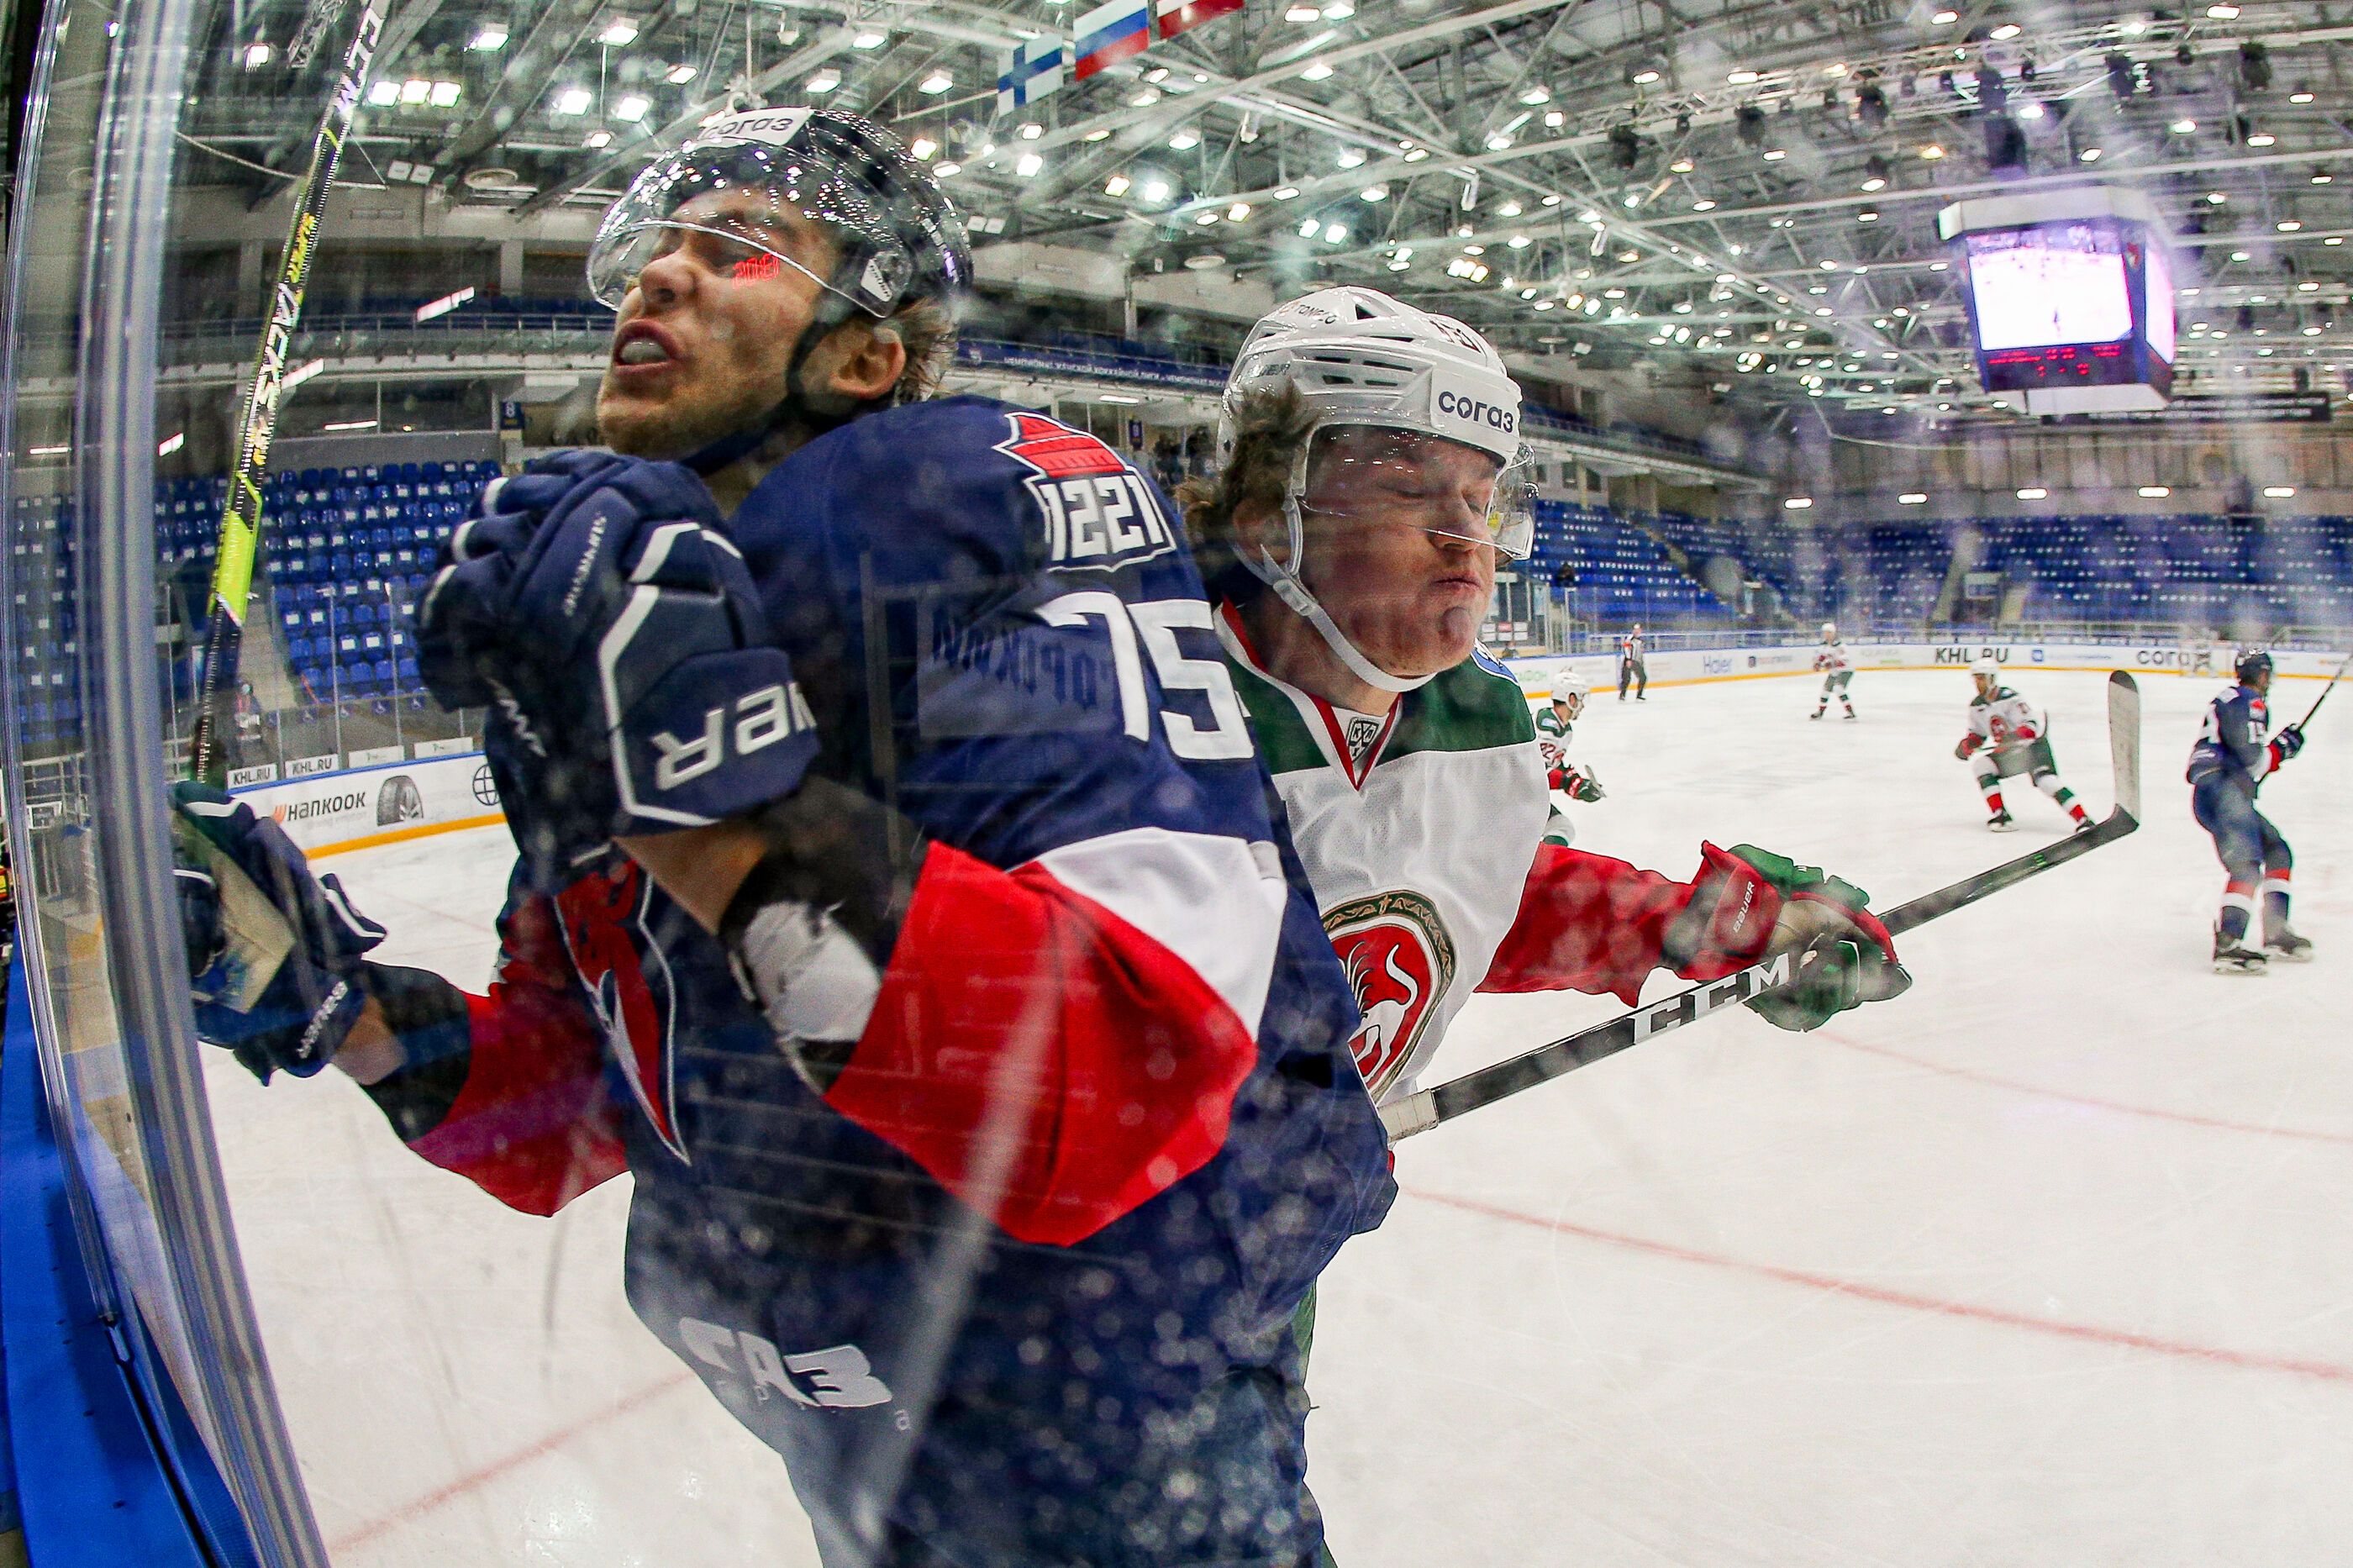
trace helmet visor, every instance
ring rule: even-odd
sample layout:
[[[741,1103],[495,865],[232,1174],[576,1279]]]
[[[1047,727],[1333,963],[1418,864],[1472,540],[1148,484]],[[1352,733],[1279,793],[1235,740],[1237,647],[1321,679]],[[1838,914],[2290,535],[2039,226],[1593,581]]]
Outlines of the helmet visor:
[[[594,297],[617,310],[647,264],[702,237],[712,243],[713,261],[731,268],[784,266],[807,275],[842,300],[880,320],[899,306],[915,270],[913,257],[849,169],[819,148],[733,140],[687,145],[649,166],[607,214],[589,252],[587,281]]]
[[[1506,559],[1524,559],[1533,547],[1534,520],[1531,453],[1524,447],[1508,461],[1479,447],[1417,430],[1353,425],[1320,428],[1296,461],[1292,487],[1303,512],[1414,527],[1445,538],[1493,547]]]

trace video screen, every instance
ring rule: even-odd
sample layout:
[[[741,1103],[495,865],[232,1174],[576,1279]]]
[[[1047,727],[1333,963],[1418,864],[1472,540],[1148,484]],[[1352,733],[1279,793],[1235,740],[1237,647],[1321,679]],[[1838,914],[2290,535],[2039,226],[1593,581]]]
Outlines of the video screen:
[[[2118,341],[2131,334],[2133,317],[2123,237],[2113,221],[2084,222],[1972,235],[1967,239],[1970,283],[1981,352]]]

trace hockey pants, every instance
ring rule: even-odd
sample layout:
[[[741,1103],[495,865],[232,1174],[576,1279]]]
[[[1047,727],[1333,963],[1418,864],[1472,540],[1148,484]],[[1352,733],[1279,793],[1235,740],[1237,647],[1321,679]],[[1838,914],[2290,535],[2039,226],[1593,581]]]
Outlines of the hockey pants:
[[[2193,787],[2193,813],[2198,823],[2212,836],[2227,878],[2216,929],[2221,935],[2236,941],[2247,938],[2261,893],[2265,937],[2276,934],[2287,926],[2293,856],[2285,838],[2256,807],[2253,791],[2222,773],[2214,773],[2199,780]]]
[[[2060,778],[2047,736],[2033,741],[1980,751],[1972,759],[1972,771],[1990,812],[2005,810],[2001,795],[2000,780],[2024,774],[2032,785],[2074,816],[2076,797]]]

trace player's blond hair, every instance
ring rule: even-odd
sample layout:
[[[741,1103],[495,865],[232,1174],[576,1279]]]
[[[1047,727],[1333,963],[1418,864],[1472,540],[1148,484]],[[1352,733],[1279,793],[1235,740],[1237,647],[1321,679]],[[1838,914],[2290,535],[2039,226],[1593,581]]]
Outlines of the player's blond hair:
[[[1232,413],[1233,446],[1218,475],[1184,480],[1176,492],[1188,536],[1205,580],[1214,581],[1238,562],[1235,513],[1247,505],[1280,513],[1293,468],[1314,426],[1314,414],[1296,385],[1286,383],[1278,387],[1248,392],[1236,400]]]

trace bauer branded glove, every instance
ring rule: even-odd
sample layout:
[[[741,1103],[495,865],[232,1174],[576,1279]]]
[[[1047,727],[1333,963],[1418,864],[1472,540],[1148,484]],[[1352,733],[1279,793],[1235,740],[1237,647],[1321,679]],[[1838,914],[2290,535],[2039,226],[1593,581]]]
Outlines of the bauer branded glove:
[[[1799,1031],[1815,1029],[1841,1011],[1902,994],[1913,982],[1895,956],[1893,936],[1868,907],[1868,896],[1851,883],[1750,845],[1738,845],[1728,851],[1779,893],[1781,900],[1766,955],[1796,951],[1800,967],[1792,983],[1751,1000],[1747,1005],[1776,1027]]]
[[[1957,759],[1966,761],[1974,754],[1983,743],[1982,738],[1972,732],[1964,736],[1955,748],[1954,754]]]
[[[775,645],[751,577],[702,482],[681,465],[567,452],[484,494],[483,515],[454,531],[417,616],[421,671],[445,706],[488,705],[504,784],[512,778],[525,815],[560,843],[586,850],[618,835],[655,833],[712,823],[789,795],[818,749],[812,720],[784,651]]]
[[[277,824],[208,785],[184,783],[174,787],[175,883],[200,1038],[227,1048],[265,1084],[276,1070],[310,1077],[332,1060],[372,1001],[412,1066],[443,1060],[463,1051],[470,1036],[464,994],[429,971],[378,963],[365,956],[383,940],[384,929],[354,909],[335,875],[314,879],[302,854]]]
[[[2271,741],[2272,768],[2275,771],[2282,763],[2297,756],[2306,742],[2299,725],[2291,724],[2283,728]]]
[[[227,1048],[264,1083],[275,1069],[309,1077],[328,1064],[366,1005],[363,956],[382,940],[385,930],[353,910],[334,876],[314,879],[301,852],[277,825],[217,790],[195,783],[174,785],[175,879],[199,1037]]]

